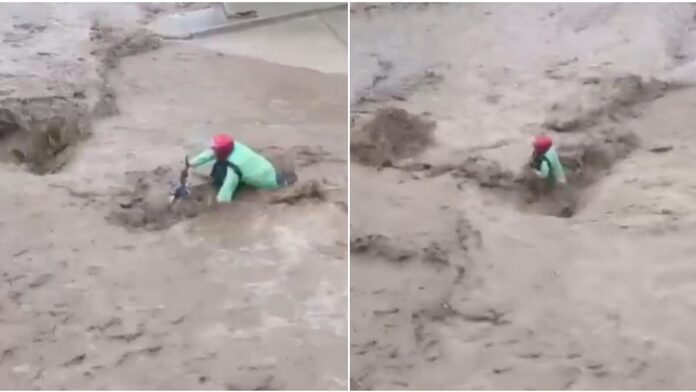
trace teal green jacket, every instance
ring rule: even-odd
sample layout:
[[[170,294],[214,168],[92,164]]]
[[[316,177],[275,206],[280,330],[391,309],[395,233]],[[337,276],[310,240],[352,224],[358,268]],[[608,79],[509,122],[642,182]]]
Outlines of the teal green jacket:
[[[544,158],[541,163],[539,170],[535,170],[536,175],[540,178],[545,179],[553,184],[559,183],[564,184],[566,183],[566,177],[564,168],[555,149],[553,147],[544,154]]]
[[[235,165],[239,168],[242,175],[241,180],[232,168],[228,168],[222,187],[218,190],[217,201],[223,203],[231,201],[238,186],[242,183],[264,189],[274,189],[278,187],[276,170],[268,160],[245,145],[241,143],[235,142],[233,151],[228,158],[227,161]],[[205,164],[214,163],[216,159],[215,155],[212,149],[207,149],[199,154],[190,161],[190,165],[195,168]]]

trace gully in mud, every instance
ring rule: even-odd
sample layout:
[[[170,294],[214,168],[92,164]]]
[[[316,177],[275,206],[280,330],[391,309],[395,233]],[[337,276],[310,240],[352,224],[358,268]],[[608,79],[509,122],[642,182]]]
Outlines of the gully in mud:
[[[211,148],[199,153],[192,161],[186,160],[186,170],[190,167],[197,167],[214,162],[210,175],[212,183],[217,193],[217,203],[227,203],[231,201],[237,189],[242,185],[249,185],[261,189],[275,189],[291,185],[298,181],[295,173],[279,173],[271,162],[247,146],[235,140],[230,136],[225,134],[220,134],[213,137]]]

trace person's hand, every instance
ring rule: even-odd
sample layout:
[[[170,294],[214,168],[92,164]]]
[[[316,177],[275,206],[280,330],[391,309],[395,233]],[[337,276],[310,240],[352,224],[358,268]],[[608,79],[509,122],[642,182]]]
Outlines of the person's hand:
[[[535,170],[539,170],[541,166],[542,160],[542,156],[538,155],[533,155],[530,159],[529,163],[529,167]]]
[[[530,159],[528,163],[528,167],[533,170],[538,170],[538,161],[533,158],[531,159]]]
[[[188,156],[185,156],[185,168],[181,170],[180,177],[180,181],[181,185],[185,185],[186,181],[188,177],[188,172],[190,167],[190,163],[188,159]]]

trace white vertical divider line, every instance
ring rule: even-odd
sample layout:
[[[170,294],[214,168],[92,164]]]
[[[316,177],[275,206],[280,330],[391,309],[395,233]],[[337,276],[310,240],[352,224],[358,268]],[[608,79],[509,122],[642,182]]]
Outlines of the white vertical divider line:
[[[347,351],[347,390],[350,391],[351,387],[351,354],[350,350],[351,336],[351,294],[350,277],[351,265],[350,242],[351,216],[351,207],[352,203],[351,194],[351,170],[350,147],[350,139],[351,97],[350,84],[351,70],[350,66],[351,42],[351,0],[347,2],[346,16],[347,18],[347,54],[346,58],[347,64],[347,100],[346,121],[347,143],[346,147],[347,151],[347,188],[348,195],[347,230],[346,246],[347,256],[347,313]]]

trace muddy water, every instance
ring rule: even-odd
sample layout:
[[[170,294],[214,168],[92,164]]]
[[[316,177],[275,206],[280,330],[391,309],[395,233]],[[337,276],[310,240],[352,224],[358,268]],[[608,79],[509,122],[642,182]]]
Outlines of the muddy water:
[[[360,127],[358,131],[353,132],[351,140],[351,158],[364,164],[379,167],[391,165],[395,161],[418,154],[432,143],[432,134],[436,126],[435,122],[425,120],[417,116],[410,115],[403,109],[386,108],[376,112],[371,120]]]
[[[694,288],[692,267],[694,226],[693,177],[687,171],[694,138],[690,109],[696,94],[690,86],[650,81],[677,71],[688,74],[694,51],[689,5],[470,4],[418,6],[378,6],[352,13],[352,67],[366,70],[352,82],[354,133],[382,107],[398,107],[436,122],[433,145],[424,151],[380,170],[354,161],[351,165],[351,385],[358,389],[645,389],[694,388],[696,380],[689,368],[695,357],[688,349],[694,340],[691,294]],[[576,202],[571,214],[559,214],[554,197],[536,195],[529,204],[524,168],[530,152],[529,137],[542,130],[551,133],[570,172],[570,198]],[[635,39],[637,33],[650,31],[650,40]]]
[[[0,195],[3,262],[0,310],[3,340],[0,344],[0,385],[7,388],[180,389],[340,389],[346,386],[346,190],[345,92],[346,74],[329,74],[231,55],[204,48],[195,42],[165,43],[160,49],[134,53],[110,67],[105,75],[117,110],[94,119],[91,137],[77,145],[71,159],[54,174],[39,177],[13,164],[3,164],[0,177],[8,190]],[[145,179],[154,204],[167,199],[184,155],[199,152],[217,132],[228,132],[252,147],[290,152],[300,180],[287,194],[270,192],[244,198],[229,206],[175,221],[151,231],[115,223],[108,217],[122,198],[131,196],[138,176]],[[59,13],[49,15],[70,28],[72,41],[84,46],[85,63],[93,66],[89,74],[99,81],[99,61],[90,56],[89,23],[79,24]],[[147,18],[147,14],[130,9],[136,16],[119,12],[121,25]],[[307,188],[316,189],[323,197],[282,198]],[[192,181],[205,184],[205,169],[192,176]],[[51,36],[40,35],[24,43],[46,42]],[[85,91],[87,97],[99,96],[97,87]]]

